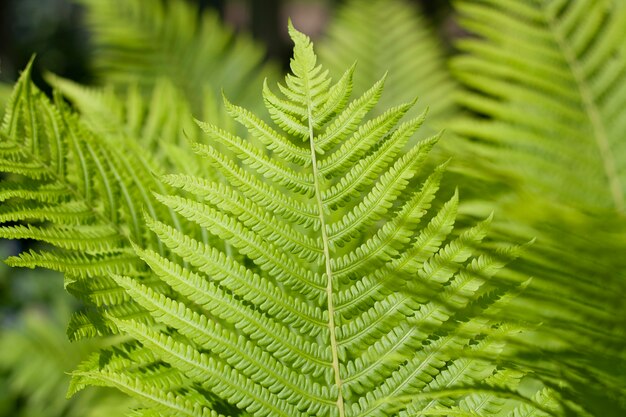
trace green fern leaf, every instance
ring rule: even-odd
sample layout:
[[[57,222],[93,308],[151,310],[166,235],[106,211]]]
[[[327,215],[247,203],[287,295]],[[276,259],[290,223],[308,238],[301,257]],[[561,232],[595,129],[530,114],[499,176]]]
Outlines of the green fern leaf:
[[[476,316],[496,305],[499,297],[483,297],[495,288],[489,278],[505,265],[501,259],[475,251],[488,229],[489,220],[458,235],[453,229],[458,203],[457,195],[433,211],[432,207],[445,164],[425,178],[418,173],[437,138],[426,139],[406,149],[407,140],[423,122],[423,116],[399,124],[410,105],[401,106],[372,121],[360,124],[379,97],[382,83],[349,104],[352,68],[335,85],[317,62],[310,39],[290,26],[295,47],[291,73],[279,87],[281,98],[266,85],[262,94],[275,126],[266,124],[248,111],[224,101],[231,116],[275,153],[269,158],[263,149],[214,125],[200,123],[212,141],[191,147],[222,172],[225,182],[179,174],[164,176],[164,182],[181,190],[181,194],[156,193],[156,200],[191,224],[224,241],[224,250],[205,242],[187,226],[182,230],[148,214],[145,223],[167,250],[163,253],[137,243],[135,253],[149,266],[152,276],[147,283],[123,272],[111,275],[115,283],[126,290],[127,296],[151,314],[155,324],[122,317],[107,317],[142,344],[132,352],[146,350],[155,356],[144,359],[113,353],[107,361],[96,358],[76,374],[76,387],[92,383],[116,386],[141,398],[167,414],[203,416],[210,409],[225,415],[245,413],[257,416],[366,416],[413,415],[425,406],[419,392],[469,386],[495,372],[495,365],[461,356],[463,350],[497,357],[503,336],[489,330],[494,323]],[[444,396],[427,407],[457,407],[461,398],[472,393],[470,387],[461,395]],[[179,380],[169,392],[158,385],[171,369]],[[155,379],[138,376],[134,362],[151,365]],[[192,408],[187,405],[197,394],[206,395]],[[423,287],[432,289],[420,298],[411,296]],[[473,339],[483,332],[487,336],[478,343]],[[149,284],[155,279],[166,287]]]
[[[132,303],[108,276],[110,270],[122,274],[140,275],[144,267],[130,245],[131,241],[148,245],[152,243],[158,248],[160,244],[143,229],[142,211],[172,219],[172,214],[156,205],[148,189],[163,188],[151,174],[152,168],[137,150],[124,154],[114,140],[105,141],[86,127],[57,96],[52,103],[30,82],[30,67],[25,70],[16,86],[1,128],[3,140],[0,152],[0,164],[9,175],[1,182],[3,198],[2,221],[5,225],[0,230],[2,237],[14,239],[31,239],[48,244],[38,249],[23,253],[8,260],[9,265],[33,268],[38,266],[65,272],[67,288],[89,304],[112,309],[123,315],[142,314],[149,319],[137,304]],[[115,329],[105,321],[89,322],[86,315],[78,315],[76,329],[70,326],[71,337],[109,333]],[[126,307],[115,310],[118,305]]]
[[[559,400],[574,415],[623,415],[626,390],[623,380],[624,352],[623,301],[626,266],[622,254],[626,246],[623,217],[624,161],[623,143],[626,70],[625,35],[626,9],[621,1],[508,1],[466,0],[457,4],[463,27],[479,36],[461,40],[459,46],[465,53],[453,61],[454,72],[468,88],[460,97],[460,103],[474,114],[452,124],[453,130],[469,138],[468,148],[487,178],[505,192],[499,204],[506,209],[513,221],[495,226],[505,235],[537,236],[538,242],[519,265],[521,272],[537,277],[524,296],[519,311],[509,310],[506,314],[544,323],[533,336],[519,343],[539,378],[549,386],[558,387]],[[547,351],[540,358],[535,351],[540,349]],[[559,377],[552,371],[559,368]]]
[[[508,1],[501,3],[486,1],[463,1],[458,4],[464,26],[480,35],[482,39],[467,39],[458,43],[462,50],[472,52],[454,60],[454,68],[460,79],[476,93],[464,93],[460,102],[474,112],[494,119],[462,121],[454,127],[457,132],[480,141],[479,153],[499,170],[559,203],[587,208],[611,208],[623,212],[625,182],[623,165],[626,160],[621,144],[626,119],[619,114],[626,104],[626,93],[623,86],[626,57],[623,40],[626,35],[626,9],[620,1],[577,1],[573,2],[551,1]]]

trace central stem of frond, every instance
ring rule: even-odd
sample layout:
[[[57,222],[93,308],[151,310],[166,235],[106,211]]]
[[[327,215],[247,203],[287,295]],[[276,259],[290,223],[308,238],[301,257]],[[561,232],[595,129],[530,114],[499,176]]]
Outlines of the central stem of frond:
[[[318,170],[316,153],[314,143],[314,133],[312,121],[312,110],[309,104],[308,109],[308,114],[309,134],[315,193],[320,221],[320,227],[323,244],[323,249],[327,279],[327,285],[326,289],[327,295],[328,323],[332,358],[332,364],[334,376],[334,380],[338,390],[337,400],[336,404],[339,412],[339,417],[345,417],[345,409],[342,391],[342,386],[343,382],[340,375],[338,349],[334,317],[333,288],[333,276],[330,259],[330,247],[326,227],[320,182],[321,178]]]

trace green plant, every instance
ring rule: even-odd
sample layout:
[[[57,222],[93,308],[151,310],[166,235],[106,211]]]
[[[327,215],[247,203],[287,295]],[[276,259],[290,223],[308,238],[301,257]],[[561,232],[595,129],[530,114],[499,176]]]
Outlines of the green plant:
[[[222,415],[340,415],[344,415],[621,416],[626,408],[624,321],[623,219],[616,196],[620,175],[626,57],[623,44],[626,8],[617,1],[459,0],[456,5],[463,27],[479,36],[459,41],[463,56],[452,61],[453,72],[466,90],[449,81],[436,86],[458,94],[467,115],[451,120],[458,110],[434,93],[439,121],[431,126],[450,125],[456,135],[440,154],[455,155],[451,164],[463,188],[461,204],[453,189],[439,183],[445,164],[428,169],[426,155],[436,140],[411,134],[425,119],[412,100],[420,81],[426,94],[437,91],[430,76],[387,80],[408,103],[387,110],[381,81],[368,88],[383,67],[423,69],[417,55],[436,65],[440,61],[427,33],[413,37],[409,28],[420,23],[404,13],[409,7],[396,1],[347,4],[321,53],[330,64],[342,56],[363,53],[356,70],[330,69],[341,79],[333,88],[323,71],[316,69],[308,39],[294,31],[296,57],[279,99],[265,83],[263,97],[275,127],[226,99],[223,112],[216,108],[214,84],[198,95],[207,80],[193,69],[220,62],[213,57],[170,72],[136,55],[146,44],[145,33],[158,26],[170,41],[192,15],[185,5],[171,5],[183,18],[170,27],[162,7],[140,11],[150,0],[127,3],[145,29],[114,28],[118,10],[103,2],[84,0],[92,6],[100,25],[101,60],[113,66],[102,77],[117,90],[92,90],[50,76],[51,83],[73,103],[74,111],[56,94],[52,103],[31,84],[27,69],[17,86],[2,128],[1,169],[9,173],[2,185],[4,236],[36,239],[45,245],[9,260],[14,265],[47,267],[65,272],[68,290],[85,302],[88,308],[71,319],[71,338],[122,333],[133,338],[101,351],[80,366],[73,379],[72,392],[90,385],[115,386],[149,405],[134,415]],[[525,242],[537,238],[511,266],[501,267],[520,252],[497,241]],[[150,46],[148,57],[171,56],[167,41]],[[259,103],[244,89],[225,93],[236,102]],[[185,47],[185,62],[208,56]],[[191,120],[191,110],[212,122],[199,127]],[[128,65],[118,57],[130,46],[135,59]],[[324,141],[323,130],[336,128],[336,137]],[[589,158],[599,143],[600,155],[613,161]],[[385,27],[367,43],[371,27]],[[351,89],[363,96],[348,104]],[[454,195],[441,204],[434,194]],[[448,80],[442,65],[435,71]],[[138,78],[145,71],[156,76]]]
[[[515,391],[523,374],[507,370],[490,361],[503,347],[503,338],[520,330],[515,324],[488,319],[503,306],[516,284],[491,283],[491,277],[516,250],[507,248],[498,255],[479,250],[489,221],[462,232],[453,231],[457,194],[433,211],[431,207],[444,166],[423,178],[416,176],[436,138],[426,139],[402,153],[406,142],[423,121],[423,115],[396,126],[413,103],[397,106],[366,123],[361,122],[380,96],[383,80],[349,104],[353,69],[349,69],[331,89],[326,73],[317,65],[309,39],[291,28],[296,53],[280,99],[265,85],[264,100],[277,128],[270,127],[249,112],[226,101],[227,112],[268,148],[263,150],[211,124],[201,124],[212,142],[194,143],[190,146],[222,175],[214,179],[178,174],[156,179],[149,174],[159,163],[146,161],[127,136],[95,134],[58,99],[53,104],[31,85],[26,71],[17,85],[4,126],[3,168],[14,174],[3,185],[11,208],[4,220],[28,221],[28,225],[4,226],[3,237],[37,239],[56,248],[24,253],[7,261],[14,266],[43,266],[64,271],[68,289],[92,305],[91,313],[75,315],[69,330],[74,337],[123,332],[137,339],[99,352],[75,371],[72,393],[88,384],[115,386],[153,407],[140,411],[141,415],[209,415],[212,409],[224,414],[285,415],[409,415],[425,411],[468,413],[479,401],[490,416],[529,407]],[[506,401],[499,392],[519,398]],[[472,392],[471,385],[483,387],[481,392]]]
[[[516,266],[524,273],[535,277],[518,314],[527,316],[532,308],[537,321],[544,322],[535,341],[528,346],[529,364],[546,383],[558,387],[573,410],[584,409],[594,415],[619,416],[625,412],[626,385],[624,378],[626,347],[623,323],[626,318],[623,300],[626,289],[626,265],[623,254],[626,246],[623,212],[624,170],[626,155],[623,148],[626,98],[626,7],[621,1],[508,1],[464,0],[457,3],[460,24],[478,36],[460,40],[458,46],[464,53],[452,60],[452,71],[466,87],[458,101],[471,113],[449,125],[453,131],[469,139],[467,150],[495,195],[497,189],[499,210],[507,213],[510,222],[493,225],[495,229],[509,236],[536,236],[537,242]]]

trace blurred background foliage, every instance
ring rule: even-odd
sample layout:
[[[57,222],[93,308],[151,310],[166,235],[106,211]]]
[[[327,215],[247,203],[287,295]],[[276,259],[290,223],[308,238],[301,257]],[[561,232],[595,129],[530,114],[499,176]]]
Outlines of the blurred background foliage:
[[[85,10],[80,1],[64,0],[5,0],[0,3],[0,81],[10,83],[16,80],[18,74],[33,54],[37,54],[34,76],[40,80],[43,72],[47,71],[83,83],[92,83],[97,79],[93,66],[92,42],[91,30],[85,17]],[[345,0],[189,0],[198,12],[212,10],[227,25],[241,33],[248,33],[260,43],[264,44],[267,58],[287,67],[291,47],[284,22],[289,15],[305,32],[316,38],[323,34],[328,23]],[[407,2],[421,9],[433,27],[439,28],[445,43],[449,43],[455,32],[450,19],[451,7],[449,0],[414,0]]]

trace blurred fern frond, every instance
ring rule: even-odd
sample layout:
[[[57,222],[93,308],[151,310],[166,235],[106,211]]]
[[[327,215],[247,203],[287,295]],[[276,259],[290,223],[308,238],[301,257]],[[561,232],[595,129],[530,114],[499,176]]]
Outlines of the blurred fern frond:
[[[265,50],[244,34],[236,34],[222,23],[216,13],[207,10],[200,14],[197,9],[184,0],[75,0],[86,7],[87,21],[93,37],[94,67],[105,85],[138,85],[150,91],[158,80],[165,78],[178,87],[189,100],[195,112],[202,103],[204,89],[209,89],[219,101],[221,89],[232,98],[248,105],[260,104],[253,93],[260,87],[265,76],[274,79],[277,73],[275,66],[264,62]]]
[[[476,193],[478,205],[466,207],[468,213],[480,213],[483,207],[493,208],[493,203],[485,203],[484,190],[497,190],[499,208],[509,220],[493,226],[506,236],[536,236],[537,242],[519,265],[521,272],[536,277],[533,284],[520,300],[520,310],[509,312],[543,324],[534,337],[521,344],[537,375],[550,385],[559,387],[570,412],[603,416],[622,416],[626,411],[626,346],[624,296],[626,292],[626,223],[623,210],[626,183],[626,3],[619,1],[569,1],[547,0],[521,1],[460,0],[456,4],[462,26],[477,36],[461,39],[458,44],[463,53],[452,61],[453,72],[466,89],[459,97],[460,103],[470,114],[451,125],[454,132],[469,139],[466,143],[469,155],[482,178],[489,178],[489,185]]]
[[[458,46],[465,53],[451,61],[457,78],[468,88],[459,101],[464,107],[483,118],[471,117],[454,124],[455,131],[478,142],[475,151],[494,171],[500,171],[506,178],[557,203],[589,210],[610,209],[620,213],[624,212],[626,185],[626,147],[624,143],[626,95],[626,5],[621,1],[578,1],[536,0],[529,2],[512,0],[502,1],[457,1],[461,24],[480,37],[459,40]]]
[[[58,95],[51,101],[31,82],[29,65],[16,85],[1,127],[0,168],[6,175],[0,184],[0,194],[2,201],[0,237],[11,239],[31,239],[45,243],[44,247],[29,250],[6,260],[10,265],[33,268],[39,266],[65,273],[67,290],[87,303],[88,310],[97,307],[107,309],[111,315],[134,315],[142,313],[107,276],[110,271],[139,274],[143,265],[132,249],[131,241],[148,243],[151,239],[141,227],[141,214],[143,210],[169,218],[175,215],[154,205],[149,189],[164,189],[152,174],[160,168],[152,158],[130,141],[121,136],[110,136],[106,138],[89,129]],[[115,328],[90,313],[81,313],[73,316],[70,332],[72,338],[110,333]]]
[[[429,106],[429,119],[426,128],[438,120],[455,113],[456,106],[453,94],[457,87],[447,68],[444,48],[435,30],[415,6],[401,0],[376,0],[364,2],[353,0],[346,3],[339,8],[330,23],[325,36],[319,43],[320,59],[335,76],[356,61],[358,69],[354,77],[354,88],[356,93],[361,93],[387,73],[387,87],[383,93],[376,112],[402,101],[407,101],[419,97],[418,104],[411,110],[412,114],[418,114]]]

